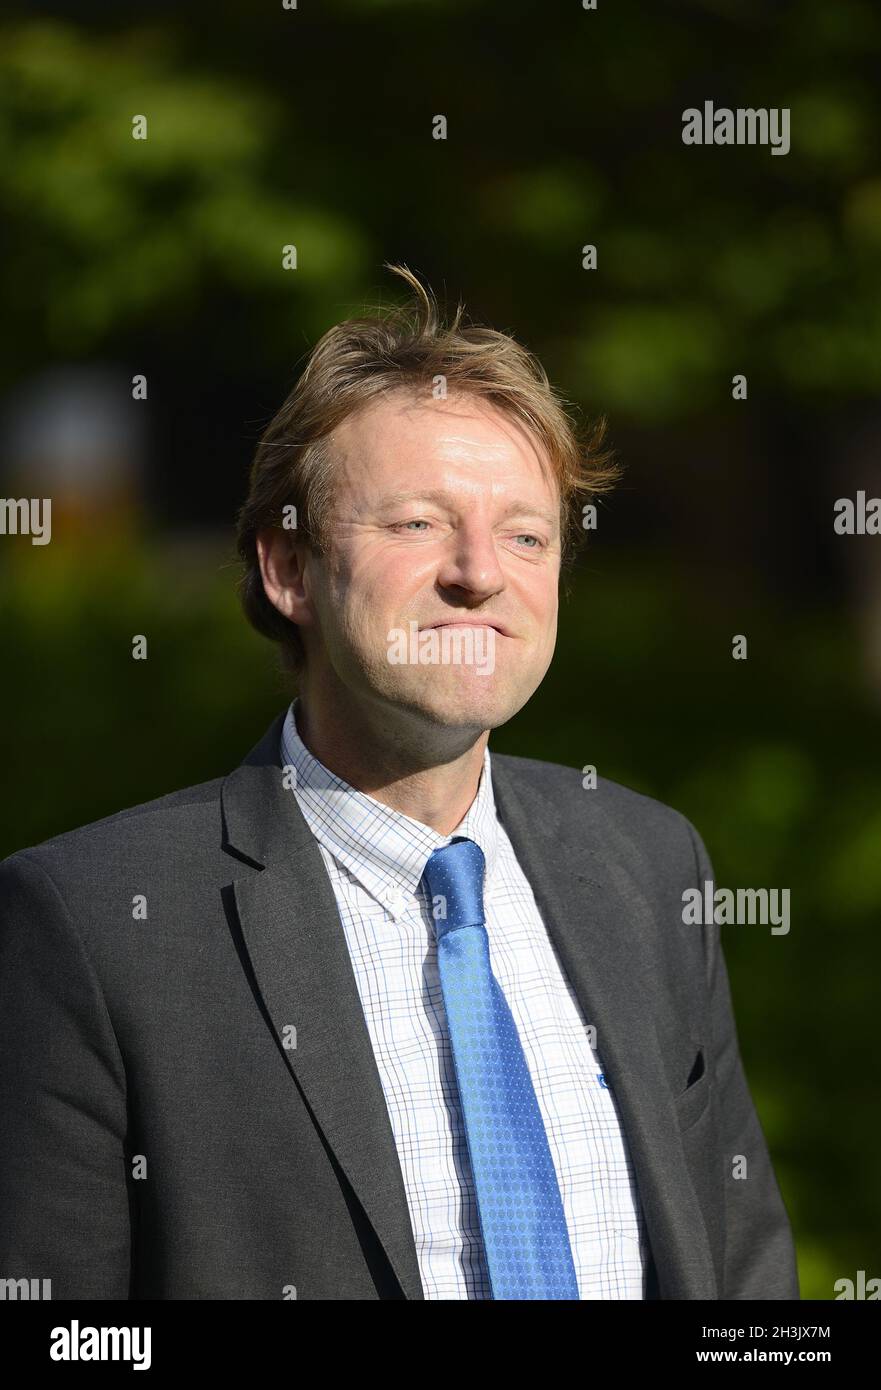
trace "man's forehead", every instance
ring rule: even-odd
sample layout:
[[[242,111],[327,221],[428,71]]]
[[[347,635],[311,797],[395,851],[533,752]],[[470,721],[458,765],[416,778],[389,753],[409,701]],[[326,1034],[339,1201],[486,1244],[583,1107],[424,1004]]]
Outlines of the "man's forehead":
[[[452,400],[418,400],[408,393],[397,392],[367,405],[343,421],[330,437],[331,451],[351,478],[366,476],[362,465],[365,457],[382,464],[384,476],[395,471],[395,463],[411,468],[424,460],[426,465],[442,460],[465,463],[510,465],[547,475],[548,469],[539,447],[525,425],[486,401],[459,397]]]

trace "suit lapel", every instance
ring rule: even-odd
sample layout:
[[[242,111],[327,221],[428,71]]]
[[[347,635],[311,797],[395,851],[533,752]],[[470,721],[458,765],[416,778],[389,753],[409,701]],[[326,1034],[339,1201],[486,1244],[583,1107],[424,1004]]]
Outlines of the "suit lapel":
[[[243,936],[263,1002],[286,1061],[326,1141],[364,1209],[408,1299],[424,1298],[403,1180],[385,1100],[332,887],[318,846],[291,791],[284,790],[278,752],[283,716],[279,717],[242,765],[224,780],[222,795],[226,849],[263,869],[244,873],[234,881],[235,900]],[[292,1025],[296,1030],[296,1048],[284,1047]]]
[[[585,817],[574,833],[550,798],[543,795],[518,759],[493,754],[493,786],[498,811],[588,1023],[595,1024],[598,1051],[619,1109],[634,1168],[663,1298],[674,1299],[716,1298],[716,1281],[706,1228],[688,1172],[652,1017],[655,986],[643,964],[647,959],[645,944],[657,931],[650,906],[626,870],[626,856],[585,792]]]

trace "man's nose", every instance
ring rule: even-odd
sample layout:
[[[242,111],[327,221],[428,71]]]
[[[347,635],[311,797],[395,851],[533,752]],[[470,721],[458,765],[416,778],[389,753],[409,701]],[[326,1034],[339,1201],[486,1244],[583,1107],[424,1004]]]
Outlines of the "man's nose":
[[[466,590],[476,596],[488,596],[504,587],[505,580],[498,553],[498,541],[490,527],[472,518],[469,523],[456,528],[451,534],[444,548],[438,576],[439,583],[445,587]]]

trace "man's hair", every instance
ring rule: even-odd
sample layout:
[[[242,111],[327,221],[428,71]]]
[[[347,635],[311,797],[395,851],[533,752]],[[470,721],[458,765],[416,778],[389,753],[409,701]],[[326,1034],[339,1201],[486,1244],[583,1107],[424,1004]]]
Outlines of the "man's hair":
[[[437,378],[443,378],[447,397],[478,397],[527,431],[558,486],[560,501],[561,567],[567,563],[584,531],[580,506],[612,488],[621,473],[611,451],[601,448],[607,427],[604,417],[590,427],[582,424],[575,407],[556,393],[537,357],[505,333],[464,320],[461,301],[449,324],[439,314],[434,294],[406,266],[386,265],[387,269],[403,278],[413,292],[406,303],[345,320],[327,331],[312,350],[300,378],[261,436],[251,468],[248,495],[238,515],[237,548],[245,567],[239,591],[246,617],[257,631],[281,644],[283,668],[294,675],[303,668],[305,653],[298,627],[277,610],[263,591],[256,541],[260,529],[282,526],[293,505],[297,537],[317,554],[325,554],[329,543],[328,520],[332,508],[335,470],[329,435],[345,419],[387,393],[405,390],[417,399],[437,398]]]

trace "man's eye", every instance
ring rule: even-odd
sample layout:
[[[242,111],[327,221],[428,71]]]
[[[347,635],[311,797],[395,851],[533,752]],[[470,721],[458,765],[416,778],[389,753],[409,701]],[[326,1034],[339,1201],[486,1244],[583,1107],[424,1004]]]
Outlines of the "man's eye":
[[[407,528],[422,527],[430,528],[431,522],[423,518],[416,518],[392,524],[390,529],[394,531],[400,531]],[[529,541],[535,543],[525,547],[529,549],[541,549],[544,545],[543,539],[532,533],[522,533],[514,539]],[[414,530],[411,534],[417,534]]]

